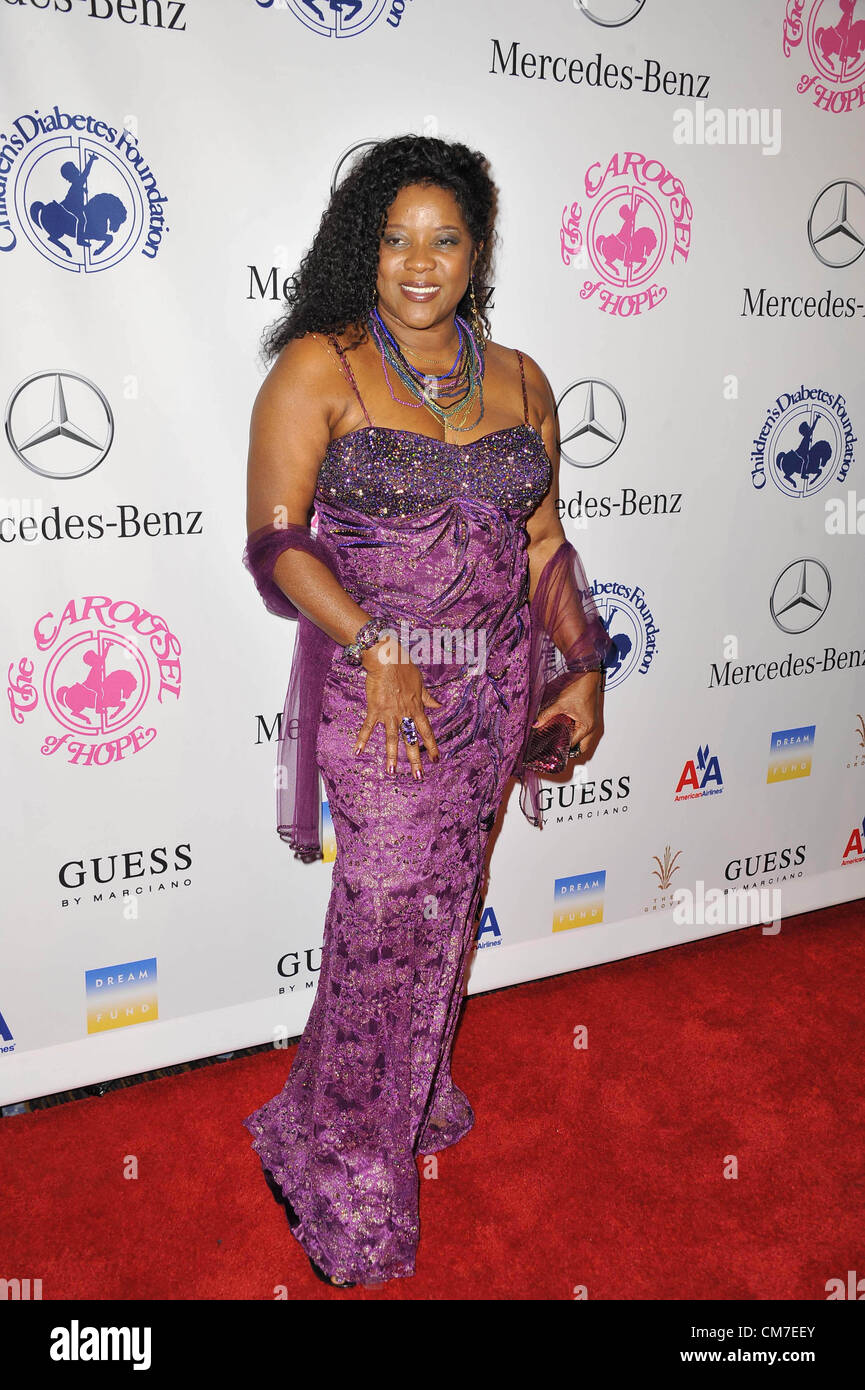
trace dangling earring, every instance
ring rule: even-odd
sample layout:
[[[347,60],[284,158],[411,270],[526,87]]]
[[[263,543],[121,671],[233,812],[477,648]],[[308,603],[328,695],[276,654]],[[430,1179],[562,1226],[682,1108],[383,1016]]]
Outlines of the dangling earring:
[[[471,301],[470,320],[470,326],[478,342],[479,349],[483,349],[485,342],[484,326],[477,309],[473,273],[470,277],[470,297]]]

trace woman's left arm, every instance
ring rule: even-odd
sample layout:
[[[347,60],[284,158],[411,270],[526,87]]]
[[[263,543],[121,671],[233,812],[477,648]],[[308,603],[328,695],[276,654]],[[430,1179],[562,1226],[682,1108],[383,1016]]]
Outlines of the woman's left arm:
[[[534,597],[545,567],[567,539],[556,506],[559,490],[559,471],[560,455],[555,401],[546,377],[536,362],[524,353],[525,374],[531,412],[539,421],[539,428],[551,466],[551,483],[546,495],[527,522],[530,597]],[[536,719],[533,727],[542,728],[559,713],[567,714],[574,722],[572,745],[580,744],[580,758],[592,756],[603,733],[603,671],[589,671],[575,676]],[[586,617],[577,593],[571,589],[572,598],[564,609],[557,612],[551,635],[556,646],[564,653],[573,648],[586,626]]]

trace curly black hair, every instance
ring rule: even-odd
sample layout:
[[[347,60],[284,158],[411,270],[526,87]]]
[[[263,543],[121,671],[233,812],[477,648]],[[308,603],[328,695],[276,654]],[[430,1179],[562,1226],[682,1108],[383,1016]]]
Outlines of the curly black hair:
[[[374,143],[361,157],[334,190],[311,245],[286,287],[287,310],[261,337],[264,360],[271,362],[286,343],[309,332],[336,334],[355,328],[352,346],[366,338],[365,322],[375,305],[380,239],[387,213],[399,191],[409,184],[431,184],[450,190],[457,201],[475,246],[481,245],[473,272],[477,306],[486,336],[490,336],[491,272],[498,193],[485,156],[461,143],[415,135],[403,135]],[[456,310],[466,320],[471,312],[468,288]]]

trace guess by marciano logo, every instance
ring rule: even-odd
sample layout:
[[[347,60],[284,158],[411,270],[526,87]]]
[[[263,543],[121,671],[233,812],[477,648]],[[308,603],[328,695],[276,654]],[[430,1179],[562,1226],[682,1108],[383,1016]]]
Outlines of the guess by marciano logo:
[[[148,722],[156,714],[155,705],[175,704],[181,691],[180,643],[164,619],[130,600],[98,596],[70,599],[59,614],[48,612],[39,617],[33,627],[34,659],[24,656],[9,666],[7,691],[13,720],[20,725],[40,707],[40,690],[44,716],[60,733],[42,731],[41,754],[53,755],[79,766],[103,766],[140,751],[154,741],[159,730]]]
[[[803,72],[797,83],[797,92],[808,95],[817,108],[835,115],[861,109],[865,102],[865,15],[856,0],[787,0],[783,24],[783,52],[786,57],[797,59]]]
[[[613,154],[604,165],[597,161],[586,170],[584,181],[587,211],[577,201],[565,207],[559,236],[563,264],[592,269],[597,277],[585,280],[580,293],[582,299],[594,299],[599,310],[625,319],[656,307],[667,297],[667,287],[656,280],[666,262],[672,265],[687,261],[690,249],[693,209],[682,182],[659,160],[634,151]]]
[[[136,250],[152,261],[159,252],[167,227],[163,208],[168,199],[160,190],[157,176],[139,148],[133,130],[114,126],[88,113],[68,112],[55,105],[47,114],[36,107],[15,117],[0,133],[0,172],[6,196],[0,195],[0,251],[15,251],[20,237],[52,264],[75,273],[89,273],[114,267]]]

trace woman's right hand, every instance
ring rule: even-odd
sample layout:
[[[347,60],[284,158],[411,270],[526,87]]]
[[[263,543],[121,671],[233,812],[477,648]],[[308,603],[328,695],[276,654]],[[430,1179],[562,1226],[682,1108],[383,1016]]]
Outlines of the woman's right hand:
[[[367,715],[359,731],[354,750],[355,755],[360,755],[379,721],[384,725],[386,737],[386,766],[389,773],[396,772],[399,743],[403,741],[415,778],[423,780],[419,743],[406,743],[399,727],[403,717],[410,716],[431,760],[437,762],[439,755],[436,741],[424,707],[439,708],[442,704],[432,696],[425,686],[420,670],[397,642],[382,640],[364,651],[361,659],[367,674],[366,681]]]

